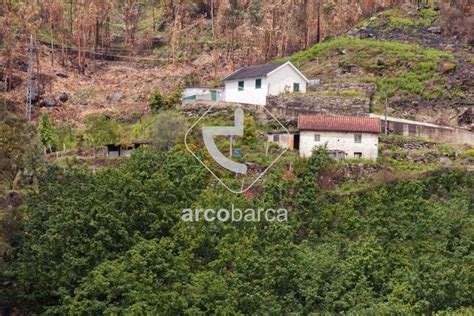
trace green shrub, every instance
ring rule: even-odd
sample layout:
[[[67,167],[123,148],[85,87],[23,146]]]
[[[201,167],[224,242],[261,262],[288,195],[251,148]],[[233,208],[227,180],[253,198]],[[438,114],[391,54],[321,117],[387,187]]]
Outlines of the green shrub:
[[[465,151],[464,154],[469,157],[474,157],[474,149],[469,149]]]
[[[167,99],[158,91],[153,94],[150,97],[148,101],[149,106],[152,111],[167,109],[168,107]]]
[[[150,96],[148,102],[150,109],[153,111],[167,110],[171,108],[180,102],[182,94],[182,90],[178,88],[171,95],[167,96],[162,95],[161,92],[157,91]]]
[[[43,113],[40,117],[38,129],[40,139],[43,145],[51,151],[52,151],[52,148],[56,146],[58,140],[58,136],[56,133],[54,126],[50,120],[48,115]]]
[[[82,136],[87,145],[94,147],[100,147],[109,144],[116,144],[119,140],[119,125],[114,121],[102,114],[93,114],[86,117],[84,121],[86,126],[86,130],[84,131]]]

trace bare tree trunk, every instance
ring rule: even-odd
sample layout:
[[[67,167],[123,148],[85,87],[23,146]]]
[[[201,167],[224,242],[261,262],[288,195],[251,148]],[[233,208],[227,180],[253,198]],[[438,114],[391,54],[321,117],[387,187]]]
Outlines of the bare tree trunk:
[[[308,16],[308,0],[304,0],[304,42],[303,49],[307,49],[309,45],[309,35]]]
[[[51,24],[50,27],[51,27],[50,31],[51,41],[50,45],[51,47],[51,65],[53,68],[54,64],[54,53],[53,36],[54,36],[53,33],[53,23],[51,20]]]
[[[317,28],[316,41],[318,44],[321,40],[321,0],[318,0],[317,9]]]
[[[73,16],[73,0],[70,0],[69,12],[70,16],[70,32],[72,36],[73,30],[73,19],[74,21]]]
[[[215,41],[215,34],[214,17],[214,0],[210,0],[211,4],[211,10],[210,8],[211,17],[212,33],[214,39]]]
[[[60,62],[62,66],[65,66],[65,32],[64,19],[62,19],[61,22],[61,55]]]
[[[156,30],[155,25],[155,7],[153,3],[152,8],[152,23],[153,27],[152,28],[154,32]]]

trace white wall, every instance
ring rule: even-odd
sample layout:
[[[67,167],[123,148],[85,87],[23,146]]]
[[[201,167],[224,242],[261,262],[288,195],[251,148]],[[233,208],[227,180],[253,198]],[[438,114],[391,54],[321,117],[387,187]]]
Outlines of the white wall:
[[[202,100],[211,101],[212,97],[212,92],[210,91],[216,91],[217,95],[217,100],[219,101],[223,100],[224,90],[225,89],[219,88],[209,88],[191,87],[187,87],[189,88],[184,88],[182,92],[182,99],[192,96],[196,95],[196,100]],[[192,102],[195,100],[190,100],[187,102]]]
[[[314,147],[324,145],[326,142],[328,150],[343,150],[346,154],[346,158],[354,158],[354,152],[361,152],[364,159],[376,159],[378,154],[378,134],[372,133],[360,133],[362,136],[362,143],[354,143],[354,134],[357,133],[349,132],[305,131],[300,131],[300,157],[309,157]],[[314,134],[320,134],[320,142],[315,142]]]
[[[269,95],[278,95],[282,93],[289,92],[293,92],[293,83],[299,83],[301,93],[306,93],[307,83],[290,65],[286,64],[285,66],[270,74],[268,78]]]
[[[182,94],[183,98],[188,97],[194,95],[198,95],[211,94],[210,89],[206,88],[195,87],[192,87],[188,88],[184,88],[182,92]]]
[[[293,147],[292,141],[290,141],[290,138],[294,136],[293,135],[286,133],[279,133],[277,134],[268,134],[267,137],[267,141],[271,143],[275,143],[279,145],[280,147],[284,148],[288,148]],[[277,141],[273,140],[275,135],[279,135],[279,140]]]
[[[262,105],[266,105],[266,98],[268,89],[267,80],[265,76],[260,78],[252,78],[243,80],[234,80],[225,82],[225,93],[224,100],[227,102],[231,102],[249,104]],[[238,91],[238,81],[244,81],[244,91]],[[260,79],[262,80],[260,89],[255,89],[255,83],[256,79]]]

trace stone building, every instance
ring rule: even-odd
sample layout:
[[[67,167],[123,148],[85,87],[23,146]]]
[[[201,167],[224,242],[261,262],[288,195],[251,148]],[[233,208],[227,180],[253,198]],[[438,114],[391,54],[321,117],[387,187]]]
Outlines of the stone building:
[[[333,157],[338,159],[343,158],[362,158],[375,160],[378,155],[378,135],[381,131],[381,124],[378,118],[361,117],[351,116],[334,116],[312,115],[300,115],[298,119],[299,139],[299,153],[301,157],[309,157],[315,147],[326,145]]]

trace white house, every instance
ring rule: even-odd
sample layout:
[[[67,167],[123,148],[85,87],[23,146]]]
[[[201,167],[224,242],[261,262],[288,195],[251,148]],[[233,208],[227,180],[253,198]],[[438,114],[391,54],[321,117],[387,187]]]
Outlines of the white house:
[[[230,102],[259,105],[265,105],[267,96],[272,95],[277,95],[288,92],[298,92],[305,93],[307,88],[308,80],[290,61],[284,63],[280,63],[257,65],[242,68],[223,79],[225,86],[225,94],[224,101]]]
[[[309,157],[314,147],[326,144],[331,153],[334,158],[363,158],[376,160],[378,153],[378,135],[381,131],[381,126],[380,119],[376,118],[347,116],[300,115],[298,119],[298,127],[300,132],[299,147],[300,156],[305,157]]]

